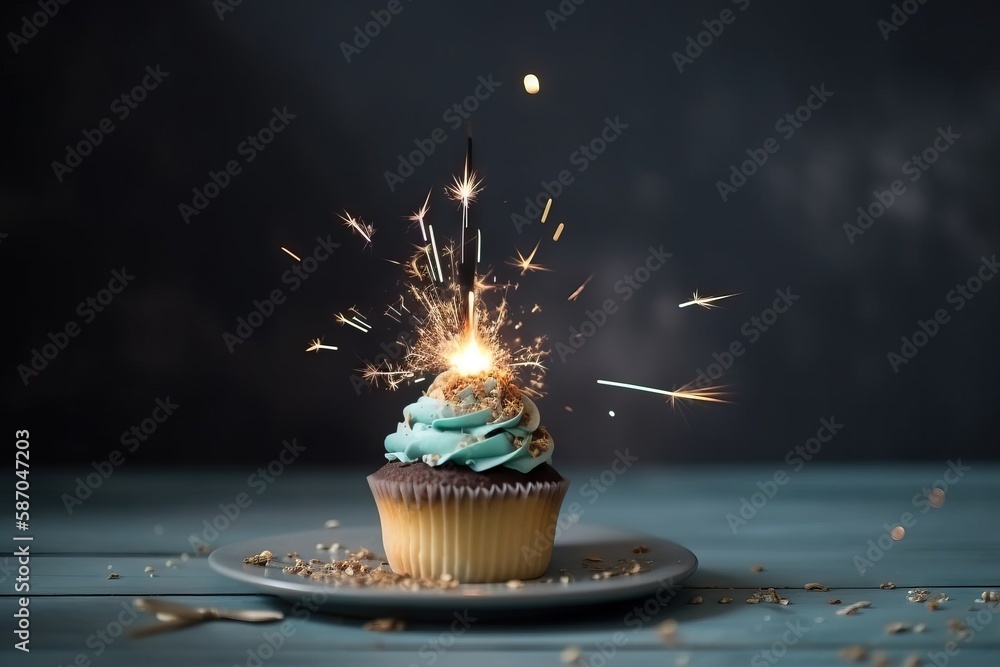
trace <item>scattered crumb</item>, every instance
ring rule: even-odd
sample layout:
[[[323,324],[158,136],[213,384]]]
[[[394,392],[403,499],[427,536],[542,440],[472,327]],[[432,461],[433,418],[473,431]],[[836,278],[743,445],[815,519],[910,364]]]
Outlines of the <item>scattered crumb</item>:
[[[656,626],[656,632],[662,642],[667,643],[671,643],[675,641],[677,637],[678,629],[679,625],[677,621],[673,619],[668,619]]]
[[[902,622],[893,622],[886,626],[885,630],[886,634],[895,634],[900,633],[907,632],[911,630],[911,626],[909,624]]]
[[[113,568],[113,566],[109,564],[106,569],[109,571],[111,571]]]
[[[921,624],[917,624],[913,627],[913,631],[916,633],[921,633],[925,632],[927,628],[926,624],[920,623]]]
[[[881,651],[877,651],[872,654],[871,659],[871,663],[872,667],[888,667],[891,663],[891,661],[887,654]]]
[[[755,573],[763,572],[764,570],[764,566],[760,564],[755,564],[750,567],[751,572],[757,572]]]
[[[571,575],[566,574],[560,575],[559,580],[560,584],[569,584],[572,579]]]
[[[259,554],[245,558],[243,562],[246,564],[265,566],[274,558],[273,554],[268,550],[264,550]]]
[[[804,584],[804,589],[810,591],[817,591],[828,592],[830,589],[826,586],[822,584],[814,582]]]
[[[827,604],[832,605],[837,605],[841,604],[841,600],[838,598],[831,598],[827,600]]]
[[[699,595],[693,597],[689,600],[687,604],[695,604],[693,605],[702,604],[703,602],[703,597]]]
[[[155,571],[153,566],[150,565],[146,565],[144,569],[144,573],[151,573]]]
[[[582,559],[581,566],[585,569],[604,569],[604,559],[600,557],[587,557]]]
[[[690,662],[690,653],[681,653],[676,656],[675,663],[678,667],[686,667]]]
[[[836,613],[843,616],[850,615],[854,615],[861,609],[871,607],[871,601],[858,601],[860,602],[853,603],[837,611]]]
[[[646,553],[650,550],[644,545],[638,545],[632,549],[632,552],[637,554]]]
[[[926,601],[930,595],[930,591],[925,589],[915,589],[907,591],[907,601],[914,603],[922,603]]]
[[[190,555],[186,552],[185,552],[180,555],[180,559],[183,561],[187,561],[190,559]]]
[[[967,626],[960,620],[956,618],[952,618],[947,620],[946,626],[948,630],[956,634],[961,639],[963,639],[971,634]]]
[[[572,407],[568,406],[564,406],[565,411],[572,413],[573,411]]]
[[[121,576],[117,573],[112,571],[113,572],[109,572],[106,578],[110,580],[117,579],[121,578],[119,577]]]
[[[733,602],[733,598],[727,597],[723,597],[718,600],[718,604],[728,604]]]
[[[211,552],[211,548],[208,546],[203,544],[199,544],[196,549],[197,553],[202,554],[207,554]]]
[[[868,654],[867,648],[860,645],[851,645],[841,648],[838,653],[838,657],[844,660],[859,662],[864,661]]]
[[[169,559],[165,561],[165,566],[169,568],[177,567],[173,560]]]
[[[1000,592],[993,590],[982,591],[981,598],[981,602],[1000,602]]]
[[[563,664],[572,665],[580,664],[582,658],[582,654],[580,648],[576,646],[569,646],[560,651],[560,660]]]
[[[905,658],[902,664],[902,667],[920,667],[922,663],[921,658],[919,654],[911,654]]]
[[[925,605],[928,610],[933,611],[937,611],[938,608],[941,602],[941,598],[935,598],[927,601]]]
[[[331,519],[324,522],[324,527],[330,529],[334,529],[340,527],[340,521],[335,519]]]
[[[440,576],[440,580],[443,582],[450,582],[454,580],[454,576],[449,573],[444,573]]]
[[[752,604],[757,604],[761,602],[777,604],[788,604],[788,601],[780,596],[774,588],[760,589],[751,595],[753,596],[747,599],[747,603]]]
[[[330,551],[332,546],[332,545],[321,543],[317,543],[315,548],[319,551]]]
[[[363,624],[362,628],[368,631],[381,632],[402,631],[406,628],[405,620],[387,617],[385,618],[377,618],[369,621]]]
[[[506,587],[512,589],[519,589],[524,587],[524,582],[518,579],[512,579],[506,582]]]
[[[888,582],[881,583],[879,587],[883,590],[891,590],[895,588],[896,587],[894,583],[890,581],[886,581]]]
[[[157,575],[154,573],[149,573],[149,577],[151,578],[155,578]]]

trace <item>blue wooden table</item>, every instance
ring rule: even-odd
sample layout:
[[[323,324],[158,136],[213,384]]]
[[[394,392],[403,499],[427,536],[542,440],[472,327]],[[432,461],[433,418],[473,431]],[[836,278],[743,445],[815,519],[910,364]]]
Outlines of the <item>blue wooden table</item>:
[[[249,470],[192,472],[188,468],[156,472],[121,467],[79,504],[71,501],[83,470],[33,473],[31,526],[11,550],[29,545],[29,573],[18,572],[17,556],[2,560],[3,664],[56,665],[413,665],[562,664],[573,657],[579,665],[843,665],[845,648],[864,654],[864,664],[1000,665],[1000,606],[977,601],[985,590],[1000,590],[1000,465],[955,460],[936,464],[808,465],[797,471],[785,467],[702,467],[563,470],[573,483],[564,506],[578,502],[580,523],[612,525],[669,538],[692,549],[701,567],[666,606],[648,598],[522,618],[454,624],[410,619],[402,631],[374,632],[364,628],[364,619],[312,614],[308,618],[288,615],[287,625],[213,621],[144,638],[129,638],[128,631],[159,622],[132,607],[137,595],[234,608],[290,610],[286,603],[216,574],[193,548],[203,542],[215,547],[255,537],[319,528],[330,518],[357,527],[378,523],[363,472],[288,468],[261,488],[248,486]],[[30,654],[14,650],[21,597],[29,597]],[[253,500],[220,532],[206,529],[243,492]],[[790,604],[747,604],[755,592],[773,586]],[[908,600],[908,591],[919,588],[948,598],[936,608]],[[862,599],[872,604],[850,616],[835,612]],[[804,590],[812,581],[830,587],[829,592]],[[19,578],[31,588],[17,593]]]

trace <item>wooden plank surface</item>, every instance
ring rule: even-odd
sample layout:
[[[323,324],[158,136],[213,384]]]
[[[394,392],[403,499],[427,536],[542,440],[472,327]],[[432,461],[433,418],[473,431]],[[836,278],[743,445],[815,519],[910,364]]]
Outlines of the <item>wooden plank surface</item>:
[[[925,507],[921,494],[943,476],[949,465],[809,466],[772,488],[778,467],[635,468],[613,477],[598,469],[566,471],[574,482],[562,509],[575,512],[580,523],[613,525],[666,537],[689,547],[700,559],[700,569],[668,606],[643,600],[566,611],[557,617],[525,618],[517,622],[478,621],[456,634],[446,624],[411,621],[404,632],[375,633],[362,629],[362,620],[315,614],[308,618],[290,617],[277,664],[334,664],[430,665],[499,663],[503,652],[515,651],[526,664],[559,664],[559,653],[568,646],[580,646],[583,664],[600,665],[613,648],[613,664],[755,664],[812,665],[843,664],[836,652],[851,643],[886,652],[898,664],[911,653],[923,655],[923,664],[1000,665],[1000,610],[974,601],[984,589],[1000,589],[1000,466],[963,462],[969,469],[948,488],[941,508]],[[158,472],[118,471],[70,514],[60,500],[83,470],[48,474],[34,479],[33,497],[47,500],[32,507],[32,654],[15,653],[19,664],[69,664],[80,656],[96,665],[247,664],[267,633],[275,642],[282,626],[215,622],[143,639],[120,637],[96,655],[103,642],[95,634],[126,618],[131,628],[155,622],[130,610],[133,597],[157,595],[220,607],[290,609],[287,604],[213,572],[202,555],[190,554],[192,534],[216,546],[255,537],[316,528],[332,517],[347,525],[371,525],[378,521],[361,471],[291,470],[257,494],[246,485],[247,471]],[[10,555],[0,563],[1,616],[10,619],[16,609]],[[935,612],[906,600],[906,591],[916,586],[946,593],[951,599]],[[205,533],[205,521],[217,523],[242,491],[253,500],[216,535]],[[791,605],[748,605],[744,600],[760,587],[776,586]],[[827,598],[873,601],[873,606],[852,617],[837,616]],[[927,625],[926,633],[885,634],[885,626],[892,622]],[[664,644],[656,629],[667,618],[678,622],[676,643]],[[950,619],[965,619],[972,632],[960,637],[947,628]],[[900,541],[881,536],[899,523],[910,523]],[[828,593],[803,591],[803,583],[819,581],[834,589]],[[739,517],[742,498],[759,506]],[[706,600],[702,605],[684,604],[697,594]],[[892,580],[895,590],[879,590],[879,583]],[[108,581],[108,564],[122,577]],[[717,604],[720,597],[733,597],[732,604]]]

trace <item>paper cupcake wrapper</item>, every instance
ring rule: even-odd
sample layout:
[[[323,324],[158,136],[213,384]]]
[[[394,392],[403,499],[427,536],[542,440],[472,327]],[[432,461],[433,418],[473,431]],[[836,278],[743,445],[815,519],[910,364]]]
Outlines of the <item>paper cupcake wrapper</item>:
[[[461,582],[500,582],[515,579],[531,579],[542,575],[549,565],[559,509],[569,485],[568,481],[506,484],[489,488],[472,488],[378,480],[368,477],[369,483],[379,512],[386,558],[394,572],[408,574],[418,578],[437,579],[446,574]]]

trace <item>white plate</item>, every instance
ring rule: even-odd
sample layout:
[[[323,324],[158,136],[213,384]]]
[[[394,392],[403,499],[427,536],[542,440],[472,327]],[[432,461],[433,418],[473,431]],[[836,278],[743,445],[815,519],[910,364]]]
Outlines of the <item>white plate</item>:
[[[505,612],[534,611],[603,603],[658,594],[664,603],[677,584],[697,570],[697,559],[688,549],[662,538],[603,526],[575,524],[570,526],[556,539],[551,563],[544,577],[526,582],[523,588],[510,588],[503,584],[462,584],[448,590],[407,590],[394,587],[376,588],[335,586],[282,572],[281,568],[290,561],[284,555],[295,550],[303,559],[317,558],[330,561],[330,552],[316,550],[316,544],[336,542],[351,550],[364,546],[379,554],[384,553],[379,527],[321,529],[256,539],[215,549],[209,557],[210,566],[223,575],[249,584],[258,590],[325,611],[360,616],[379,614],[400,616],[417,613],[423,616],[461,610]],[[602,557],[607,566],[612,566],[620,559],[650,560],[649,569],[638,574],[594,580],[594,571],[582,568],[583,558]],[[279,558],[267,567],[243,564],[244,558],[265,550],[269,550]],[[575,578],[567,584],[559,583],[560,570],[565,570]],[[641,555],[632,552],[637,545],[644,545],[649,550]]]

